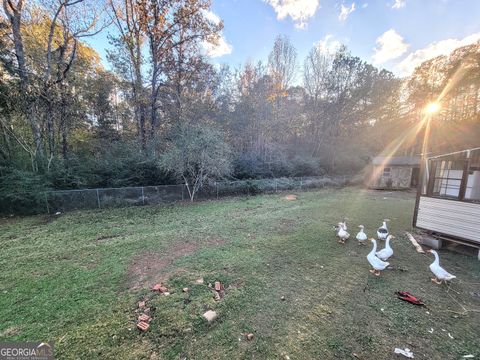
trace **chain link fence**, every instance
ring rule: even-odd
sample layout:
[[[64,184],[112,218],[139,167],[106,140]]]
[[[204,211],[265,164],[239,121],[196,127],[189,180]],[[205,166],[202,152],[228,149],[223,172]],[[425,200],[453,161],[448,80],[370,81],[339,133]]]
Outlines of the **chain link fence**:
[[[45,193],[45,208],[42,212],[53,214],[59,212],[65,212],[84,209],[99,209],[117,207],[158,204],[189,200],[188,190],[185,185],[161,185],[155,186],[89,189],[49,191]],[[343,186],[350,180],[345,176],[339,177],[280,178],[270,179],[212,182],[203,187],[196,195],[196,199],[213,199],[228,196],[254,195],[264,193],[273,193],[281,191]]]

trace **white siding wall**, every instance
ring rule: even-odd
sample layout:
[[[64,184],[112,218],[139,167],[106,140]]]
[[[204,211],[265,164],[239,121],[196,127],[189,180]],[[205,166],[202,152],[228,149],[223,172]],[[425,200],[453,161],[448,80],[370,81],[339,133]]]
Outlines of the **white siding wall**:
[[[422,196],[420,199],[416,226],[425,229],[449,235],[456,236],[475,242],[480,243],[480,204],[471,203],[442,199],[432,198]]]

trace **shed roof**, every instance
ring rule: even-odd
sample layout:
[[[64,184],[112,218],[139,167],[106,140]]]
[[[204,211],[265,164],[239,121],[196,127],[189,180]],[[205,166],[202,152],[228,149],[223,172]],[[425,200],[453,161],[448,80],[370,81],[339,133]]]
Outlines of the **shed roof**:
[[[420,164],[420,157],[410,156],[403,156],[391,157],[377,156],[372,159],[372,164],[375,165],[406,166],[416,166]]]
[[[433,156],[428,157],[428,159],[433,159],[438,158],[451,156],[460,154],[468,152],[473,152],[474,154],[479,153],[480,153],[480,147],[475,147],[477,148],[473,148],[461,150],[444,154]]]

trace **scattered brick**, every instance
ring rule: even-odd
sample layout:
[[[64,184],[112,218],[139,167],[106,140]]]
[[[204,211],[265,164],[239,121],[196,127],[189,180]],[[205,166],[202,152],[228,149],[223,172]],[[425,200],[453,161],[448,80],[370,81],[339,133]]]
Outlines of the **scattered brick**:
[[[148,323],[144,322],[140,321],[142,322],[137,323],[137,328],[142,331],[144,332],[148,331],[148,330],[150,326]]]
[[[188,293],[189,289],[190,288],[186,287],[185,288],[184,287],[182,291],[186,293],[187,291]]]
[[[214,292],[214,300],[216,301],[220,301],[221,299],[219,292],[215,291]]]
[[[138,307],[141,308],[145,308],[146,302],[144,301],[139,301],[138,303]]]
[[[204,279],[202,278],[200,278],[196,280],[195,283],[198,284],[203,284],[204,283]]]
[[[250,341],[254,338],[254,334],[250,333],[246,334],[246,338],[249,342]]]
[[[147,323],[151,321],[151,317],[150,316],[146,314],[143,314],[139,316],[138,320],[141,322],[147,322]]]
[[[160,290],[162,286],[161,284],[156,284],[152,287],[152,291],[160,291]]]
[[[220,291],[222,287],[221,283],[218,281],[216,281],[214,286],[216,291]]]

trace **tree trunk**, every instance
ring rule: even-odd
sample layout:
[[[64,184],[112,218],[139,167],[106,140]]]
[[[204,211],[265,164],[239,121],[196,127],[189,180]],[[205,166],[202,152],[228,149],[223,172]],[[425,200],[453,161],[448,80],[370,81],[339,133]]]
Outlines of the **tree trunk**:
[[[23,40],[21,32],[21,22],[23,1],[18,1],[16,8],[9,0],[3,0],[4,10],[10,22],[15,52],[18,68],[18,73],[20,80],[20,84],[21,90],[24,96],[24,101],[23,106],[26,116],[31,128],[34,142],[35,149],[34,151],[35,157],[33,169],[38,169],[37,161],[42,155],[42,142],[41,129],[36,115],[34,102],[30,96],[29,82],[29,78],[24,51]]]
[[[155,140],[157,124],[158,119],[157,118],[156,103],[157,105],[157,92],[158,88],[157,79],[158,69],[158,65],[157,61],[152,61],[152,74],[151,85],[150,102],[149,107],[150,105],[150,135],[149,133],[150,140],[153,144]]]
[[[67,108],[68,104],[66,91],[66,87],[62,85],[61,90],[61,101],[60,122],[59,126],[60,128],[60,132],[62,148],[62,156],[64,160],[68,160],[68,145],[67,120]],[[67,162],[64,163],[67,164]]]
[[[55,141],[54,110],[54,106],[53,101],[54,101],[51,97],[51,95],[47,93],[45,97],[46,99],[46,119],[47,131],[48,153],[48,157],[53,158],[55,154]]]

